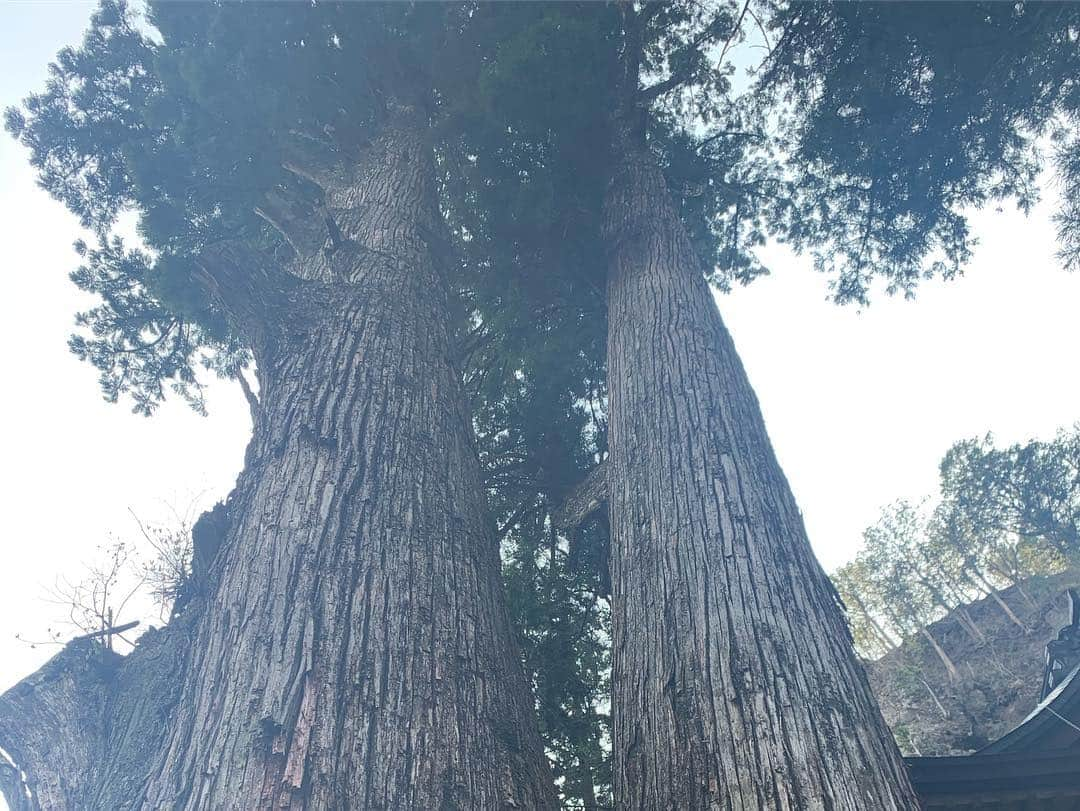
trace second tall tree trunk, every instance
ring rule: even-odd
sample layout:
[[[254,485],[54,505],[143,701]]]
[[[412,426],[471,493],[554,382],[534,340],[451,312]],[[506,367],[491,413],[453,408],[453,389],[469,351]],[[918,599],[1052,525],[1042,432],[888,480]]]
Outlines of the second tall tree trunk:
[[[610,250],[608,354],[610,405],[608,478],[612,535],[614,776],[619,809],[917,809],[897,748],[857,663],[836,594],[813,554],[796,504],[769,442],[757,402],[655,161],[641,142],[626,134],[617,145],[618,162],[605,203],[605,235]]]

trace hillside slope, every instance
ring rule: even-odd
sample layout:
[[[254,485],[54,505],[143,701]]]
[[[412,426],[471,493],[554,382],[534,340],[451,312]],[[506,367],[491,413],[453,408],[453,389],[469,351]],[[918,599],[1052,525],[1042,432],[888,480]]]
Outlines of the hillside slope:
[[[1038,702],[1045,659],[1045,646],[1068,621],[1068,601],[1064,589],[1080,584],[1080,572],[1072,571],[1049,577],[1035,577],[1023,584],[1023,593],[1014,587],[1000,592],[1003,599],[1028,627],[1026,631],[1016,626],[990,597],[964,606],[986,641],[977,642],[952,614],[928,627],[959,672],[959,679],[951,680],[943,663],[922,638],[909,639],[899,648],[865,666],[883,713],[905,755],[943,755],[971,753],[997,738],[1022,721]]]

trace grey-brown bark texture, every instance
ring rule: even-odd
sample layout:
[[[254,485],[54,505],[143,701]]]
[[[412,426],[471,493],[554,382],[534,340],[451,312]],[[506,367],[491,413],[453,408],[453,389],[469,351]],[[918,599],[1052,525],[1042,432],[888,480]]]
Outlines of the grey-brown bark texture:
[[[0,745],[14,761],[15,768],[0,766],[0,789],[14,811],[50,809],[118,809],[131,807],[146,777],[147,759],[158,749],[175,705],[188,650],[187,639],[196,612],[181,616],[164,629],[147,631],[140,639],[136,653],[123,658],[88,639],[75,640],[37,672],[0,696]]]
[[[179,696],[163,743],[140,793],[77,807],[201,809],[525,809],[554,807],[554,795],[504,604],[496,542],[487,517],[461,382],[449,359],[447,292],[431,242],[441,227],[435,200],[431,152],[419,117],[400,111],[350,172],[311,173],[326,191],[326,211],[340,232],[331,247],[305,255],[288,280],[240,290],[219,267],[207,270],[227,307],[261,325],[255,340],[261,398],[246,465],[228,505],[229,523],[191,631],[189,663],[178,676]]]
[[[608,477],[612,534],[614,774],[619,809],[873,809],[918,808],[897,750],[854,655],[847,628],[833,588],[812,553],[798,509],[769,443],[759,407],[653,157],[629,134],[618,145],[619,162],[605,202],[605,229],[610,248],[608,357],[610,404]]]
[[[85,778],[96,770],[95,762],[100,748],[107,692],[103,686],[117,657],[89,640],[81,640],[73,643],[44,667],[4,695],[0,705],[0,729],[22,731],[18,736],[9,733],[0,737],[0,743],[16,765],[5,770],[3,788],[9,806],[14,809],[55,808],[74,808],[83,796]],[[67,735],[71,728],[88,730],[88,735]],[[24,784],[24,776],[35,779],[31,793]]]

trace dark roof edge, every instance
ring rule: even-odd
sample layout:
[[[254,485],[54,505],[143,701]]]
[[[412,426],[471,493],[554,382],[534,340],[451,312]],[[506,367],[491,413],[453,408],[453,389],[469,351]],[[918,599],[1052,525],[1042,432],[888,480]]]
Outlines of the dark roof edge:
[[[978,751],[976,755],[1034,751],[1040,750],[1040,743],[1048,738],[1047,733],[1063,724],[1072,727],[1080,741],[1080,665],[1077,665],[1055,690],[1044,699],[1027,718],[1009,732]]]

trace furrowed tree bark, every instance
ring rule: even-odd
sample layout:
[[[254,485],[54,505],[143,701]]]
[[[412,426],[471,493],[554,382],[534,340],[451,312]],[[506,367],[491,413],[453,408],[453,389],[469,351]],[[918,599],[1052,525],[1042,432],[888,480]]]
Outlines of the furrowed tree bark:
[[[897,748],[858,665],[835,591],[812,553],[795,500],[773,453],[756,400],[658,168],[639,135],[620,126],[615,139],[616,165],[605,203],[605,231],[610,253],[608,285],[609,484],[613,592],[613,747],[616,802],[620,809],[917,809]]]
[[[496,540],[487,518],[468,414],[459,376],[450,361],[447,291],[431,241],[441,228],[426,121],[408,108],[392,106],[389,122],[355,167],[325,178],[326,216],[333,219],[336,240],[296,263],[296,284],[274,288],[280,297],[264,306],[231,288],[227,274],[211,274],[225,303],[232,296],[258,326],[254,349],[260,384],[257,418],[244,469],[228,504],[228,523],[201,596],[177,621],[187,619],[186,657],[173,673],[176,697],[161,744],[144,750],[141,764],[126,764],[142,778],[99,803],[102,780],[91,777],[82,803],[42,803],[42,808],[297,809],[554,809],[556,801],[504,602]]]
[[[72,643],[37,672],[0,697],[0,744],[15,765],[2,784],[8,804],[11,808],[76,808],[85,798],[97,766],[96,760],[104,739],[103,717],[108,694],[106,685],[119,657],[91,640],[81,640]],[[83,735],[69,735],[72,727],[83,730]]]
[[[183,673],[188,649],[187,639],[197,608],[162,629],[150,629],[141,637],[134,653],[123,658],[90,639],[75,639],[41,669],[0,696],[0,745],[12,759],[14,767],[0,765],[0,788],[11,809],[118,809],[131,807],[145,780],[148,755],[157,751],[178,698],[177,674]]]
[[[431,153],[421,116],[399,110],[354,170],[326,184],[326,201],[341,241],[305,261],[292,319],[259,357],[260,417],[230,509],[231,525],[219,556],[220,578],[194,642],[193,663],[168,746],[146,790],[145,805],[157,808],[551,808],[553,795],[523,673],[512,641],[499,573],[497,546],[485,514],[479,472],[459,376],[449,361],[447,291],[429,238],[440,229]]]

